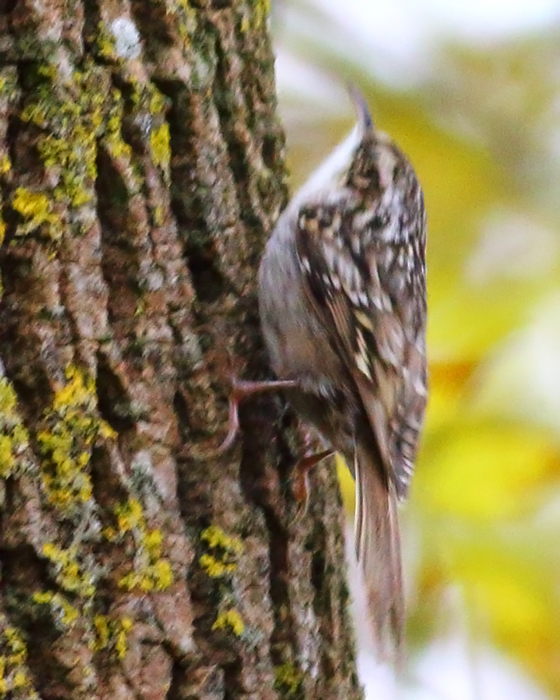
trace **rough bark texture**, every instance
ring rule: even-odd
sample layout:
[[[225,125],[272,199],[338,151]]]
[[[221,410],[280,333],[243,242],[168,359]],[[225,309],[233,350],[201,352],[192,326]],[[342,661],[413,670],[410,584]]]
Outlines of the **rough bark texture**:
[[[259,334],[255,287],[258,257],[286,196],[282,132],[275,115],[273,68],[265,1],[149,0],[5,0],[0,3],[0,269],[3,287],[0,319],[0,698],[81,699],[358,698],[343,560],[342,516],[334,470],[327,463],[314,473],[308,514],[298,519],[291,485],[296,439],[280,397],[247,403],[242,414],[244,438],[225,456],[215,451],[226,431],[229,357],[242,375],[256,379],[268,374]]]

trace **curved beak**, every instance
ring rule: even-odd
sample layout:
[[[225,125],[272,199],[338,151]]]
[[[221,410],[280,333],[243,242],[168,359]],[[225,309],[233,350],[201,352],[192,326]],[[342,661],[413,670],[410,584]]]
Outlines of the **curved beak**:
[[[369,132],[373,132],[375,127],[373,121],[368,105],[360,89],[354,83],[349,83],[347,88],[357,114],[358,122],[364,135]]]

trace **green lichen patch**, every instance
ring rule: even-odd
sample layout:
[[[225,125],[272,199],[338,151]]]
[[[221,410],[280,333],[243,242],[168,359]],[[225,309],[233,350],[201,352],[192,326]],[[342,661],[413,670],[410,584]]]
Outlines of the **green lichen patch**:
[[[209,551],[203,554],[199,559],[199,563],[210,578],[221,578],[236,571],[238,558],[243,551],[243,544],[239,539],[229,536],[220,528],[216,526],[211,526],[202,532],[201,539],[206,545]]]
[[[117,505],[115,509],[118,529],[104,530],[105,536],[109,539],[116,539],[129,532],[133,535],[136,547],[133,570],[120,579],[119,586],[126,590],[140,590],[146,592],[166,590],[173,582],[173,573],[168,560],[162,557],[162,538],[161,531],[157,529],[149,530],[146,524],[142,507],[138,500],[131,499],[124,503]]]
[[[56,391],[52,405],[45,412],[41,427],[36,437],[41,455],[41,474],[49,502],[63,514],[69,516],[79,513],[92,496],[92,488],[88,467],[92,448],[97,439],[113,439],[116,435],[109,425],[98,416],[95,386],[93,379],[86,377],[77,367],[69,366],[65,373],[67,382]]]
[[[17,397],[11,383],[4,377],[0,377],[0,478],[6,478],[12,475],[20,468],[24,469],[23,455],[29,443],[29,436],[17,412]]]
[[[0,634],[0,698],[10,697],[16,699],[22,699],[35,700],[38,696],[32,684],[27,665],[27,647],[21,634],[15,627],[5,626],[6,619],[2,616],[0,620],[0,626],[2,630]]]

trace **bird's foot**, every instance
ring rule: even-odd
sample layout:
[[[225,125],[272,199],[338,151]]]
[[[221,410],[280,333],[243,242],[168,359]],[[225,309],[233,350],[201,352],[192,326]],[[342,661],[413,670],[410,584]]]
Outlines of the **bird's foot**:
[[[223,453],[232,447],[240,431],[239,414],[239,405],[242,400],[259,394],[287,389],[291,389],[297,386],[298,382],[294,380],[275,380],[253,381],[241,380],[236,375],[231,375],[231,385],[232,389],[229,401],[229,411],[228,432],[225,439],[218,448],[218,453]]]

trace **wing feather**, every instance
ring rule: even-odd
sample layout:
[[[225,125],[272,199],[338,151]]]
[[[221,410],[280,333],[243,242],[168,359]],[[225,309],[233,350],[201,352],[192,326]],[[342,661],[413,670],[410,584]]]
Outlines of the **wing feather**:
[[[296,242],[297,255],[307,263],[301,268],[317,313],[323,317],[324,328],[332,329],[330,340],[340,355],[344,366],[349,368],[348,385],[345,389],[360,407],[370,426],[383,466],[401,497],[405,496],[418,446],[421,423],[426,402],[424,328],[423,324],[408,323],[407,313],[400,307],[414,302],[410,296],[416,289],[406,290],[406,283],[399,300],[392,291],[396,283],[391,278],[400,252],[372,235],[361,237],[367,241],[367,251],[355,244],[354,218],[365,214],[350,199],[346,207],[313,205],[304,208],[300,214]],[[386,223],[386,216],[376,218]],[[410,377],[419,377],[413,383]]]

